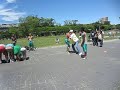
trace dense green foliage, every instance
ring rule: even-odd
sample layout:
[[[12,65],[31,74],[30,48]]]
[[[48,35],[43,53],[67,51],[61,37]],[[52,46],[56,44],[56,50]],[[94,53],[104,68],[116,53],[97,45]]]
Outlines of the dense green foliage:
[[[82,26],[83,27],[84,27],[87,33],[88,31],[88,34],[91,30],[95,30],[98,29],[96,30],[103,28],[101,29],[107,30],[116,29],[120,29],[120,24],[114,25],[112,25],[109,23],[102,24],[98,22],[93,23],[89,24],[80,24],[79,25],[78,20],[66,20],[64,21],[64,25],[60,25],[59,23],[55,23],[57,22],[52,18],[46,18],[40,17],[40,18],[36,16],[28,16],[24,18],[20,18],[19,20],[19,24],[17,28],[15,27],[10,27],[8,31],[6,32],[1,32],[3,36],[7,36],[8,37],[12,35],[10,34],[16,34],[18,38],[19,37],[25,37],[30,33],[34,34],[36,36],[45,36],[56,35],[60,35],[64,34],[70,30],[70,29],[74,29],[72,30],[79,32]]]

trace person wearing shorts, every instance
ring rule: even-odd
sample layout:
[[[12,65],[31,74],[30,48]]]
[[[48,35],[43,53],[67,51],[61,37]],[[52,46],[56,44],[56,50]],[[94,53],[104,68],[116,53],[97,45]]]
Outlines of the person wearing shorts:
[[[6,46],[6,50],[8,54],[10,62],[14,62],[14,54],[13,49],[14,45],[12,44],[7,44]]]
[[[2,64],[2,54],[6,55],[5,56],[6,62],[8,62],[8,56],[7,52],[5,48],[5,45],[4,44],[0,44],[0,64]]]
[[[85,30],[84,32],[84,28],[82,28],[81,31],[81,38],[82,36],[81,41],[81,46],[83,49],[84,55],[82,55],[83,57],[81,58],[85,59],[87,56],[87,36]]]
[[[29,43],[28,42],[29,46],[29,52],[32,48],[34,50],[33,37],[31,34],[31,32],[28,37]]]
[[[79,40],[76,35],[73,31],[74,30],[70,30],[69,32],[70,34],[70,38],[72,41],[74,46],[73,47],[75,48],[75,52],[77,52],[77,54],[81,56],[82,54],[81,49],[80,51]]]

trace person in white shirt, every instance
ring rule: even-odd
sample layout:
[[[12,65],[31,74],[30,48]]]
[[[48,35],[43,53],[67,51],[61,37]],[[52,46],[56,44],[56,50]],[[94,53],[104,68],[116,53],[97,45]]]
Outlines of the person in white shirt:
[[[74,30],[70,30],[69,32],[70,34],[70,38],[73,42],[74,47],[72,47],[76,49],[75,50],[78,54],[79,55],[81,56],[82,54],[81,49],[80,51],[79,40],[73,31]]]

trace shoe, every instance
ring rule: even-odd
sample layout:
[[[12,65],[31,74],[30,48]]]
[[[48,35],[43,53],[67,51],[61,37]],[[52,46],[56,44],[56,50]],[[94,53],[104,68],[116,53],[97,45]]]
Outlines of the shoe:
[[[10,60],[6,60],[6,63],[10,63]]]
[[[30,57],[26,57],[26,60],[30,59],[28,58]]]
[[[85,60],[87,58],[83,57],[85,58],[81,58]]]
[[[14,59],[10,59],[10,63],[12,63],[16,61]]]
[[[80,55],[81,57],[82,54],[82,52],[77,55]]]
[[[70,54],[70,52],[66,52],[69,54]]]
[[[0,64],[2,64],[2,61],[0,59]]]

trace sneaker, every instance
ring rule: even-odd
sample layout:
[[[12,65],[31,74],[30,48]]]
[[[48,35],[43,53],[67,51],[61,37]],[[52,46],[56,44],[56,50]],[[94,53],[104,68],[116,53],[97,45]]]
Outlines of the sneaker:
[[[0,64],[2,64],[2,61],[0,59]]]
[[[11,64],[12,63],[16,61],[14,59],[10,59]]]
[[[6,63],[10,63],[10,60],[6,60]]]
[[[30,59],[28,58],[30,57],[26,57],[26,60]]]
[[[81,58],[84,59],[86,59],[86,57]]]
[[[66,52],[69,54],[70,54],[70,52]]]
[[[81,57],[82,54],[82,52],[77,55],[80,55]]]

